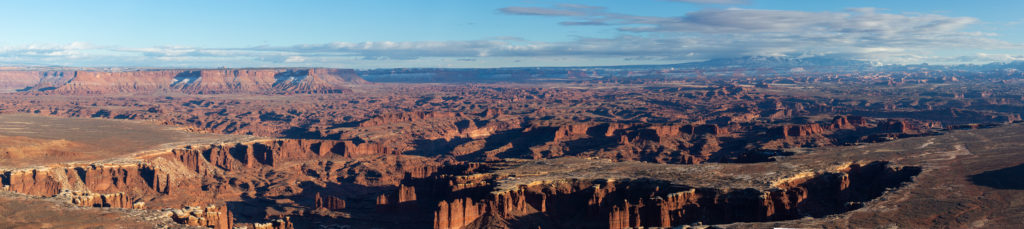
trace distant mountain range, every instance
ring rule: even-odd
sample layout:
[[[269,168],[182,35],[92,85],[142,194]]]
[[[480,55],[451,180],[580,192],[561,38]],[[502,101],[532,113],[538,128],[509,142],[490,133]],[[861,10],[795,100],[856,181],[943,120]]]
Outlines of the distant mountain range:
[[[69,94],[138,93],[180,92],[190,94],[211,94],[234,93],[259,94],[328,93],[337,93],[347,90],[351,85],[367,83],[351,69],[295,68],[268,68],[264,69],[192,69],[104,71],[100,70],[54,70],[50,71],[28,70],[0,70],[0,92],[18,91]]]
[[[839,58],[825,57],[811,57],[803,58],[779,56],[747,56],[747,57],[716,59],[701,62],[678,64],[676,65],[680,66],[707,67],[788,67],[824,67],[833,66],[856,67],[871,67],[872,63],[865,61]]]

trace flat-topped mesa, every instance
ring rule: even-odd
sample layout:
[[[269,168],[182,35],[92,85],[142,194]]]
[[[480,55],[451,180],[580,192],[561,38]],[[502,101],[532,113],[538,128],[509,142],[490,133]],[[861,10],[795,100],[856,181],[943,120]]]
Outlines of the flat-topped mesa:
[[[833,118],[833,122],[828,128],[833,130],[844,129],[855,129],[861,127],[867,127],[867,119],[863,117],[859,116],[851,116],[841,115]]]
[[[40,78],[54,73],[50,72],[24,71],[3,71],[0,74],[0,92],[8,92],[17,90],[32,86],[40,83]]]
[[[489,194],[465,197],[452,192],[453,196],[439,200],[433,212],[434,228],[485,228],[491,223],[498,223],[507,228],[531,228],[544,225],[556,225],[589,228],[618,228],[669,227],[700,222],[704,224],[721,224],[737,222],[757,222],[787,220],[808,216],[819,217],[853,210],[861,207],[861,203],[877,198],[889,190],[900,187],[921,172],[920,167],[891,166],[888,162],[877,161],[869,163],[857,164],[851,163],[831,171],[803,174],[782,180],[767,189],[746,188],[732,189],[690,187],[665,181],[645,179],[631,180],[581,180],[573,179],[536,182]]]
[[[894,133],[905,134],[914,134],[918,132],[911,123],[905,120],[893,119],[878,123],[877,128],[881,131]]]
[[[774,136],[778,136],[784,138],[797,137],[795,138],[803,137],[819,135],[823,134],[826,130],[818,124],[799,124],[797,125],[786,125],[780,126],[775,128],[771,131]]]
[[[367,83],[351,69],[281,69],[221,69],[199,70],[147,70],[123,71],[0,71],[0,83],[3,88],[12,88],[27,91],[66,94],[146,93],[151,92],[178,92],[192,94],[253,93],[260,94],[290,94],[339,93],[347,90],[348,86]]]

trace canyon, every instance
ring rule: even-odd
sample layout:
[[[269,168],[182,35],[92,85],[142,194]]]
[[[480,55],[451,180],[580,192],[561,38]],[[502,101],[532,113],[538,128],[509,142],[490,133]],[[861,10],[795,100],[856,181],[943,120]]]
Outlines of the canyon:
[[[1017,150],[1024,135],[1019,123],[1024,112],[1024,80],[1018,76],[986,72],[925,72],[808,73],[799,75],[688,77],[568,77],[545,78],[524,72],[524,79],[424,83],[361,79],[374,71],[310,68],[277,68],[269,69],[36,69],[0,70],[0,151],[0,211],[27,219],[0,222],[33,228],[46,219],[35,214],[74,215],[52,225],[103,225],[83,217],[90,215],[137,227],[282,228],[616,228],[718,227],[733,228],[797,227],[1006,227],[1023,218],[1020,186],[999,177],[1019,175],[1024,156]],[[21,213],[13,204],[41,206]]]

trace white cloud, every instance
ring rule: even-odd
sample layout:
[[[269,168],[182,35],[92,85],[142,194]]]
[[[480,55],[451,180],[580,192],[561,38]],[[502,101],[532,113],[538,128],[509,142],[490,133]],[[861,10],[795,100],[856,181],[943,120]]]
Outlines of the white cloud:
[[[746,4],[750,2],[747,0],[670,0],[668,1],[683,2],[691,3],[706,4]]]
[[[300,56],[289,56],[283,61],[286,63],[298,63],[305,62],[306,59],[304,57]]]
[[[558,9],[545,8],[535,7],[508,7],[500,9],[501,12],[510,14],[527,15],[555,16],[580,16],[584,15],[584,13],[572,10]]]
[[[1001,61],[1020,60],[1020,56],[997,53],[1021,53],[1022,45],[996,39],[997,35],[971,30],[980,21],[975,18],[912,13],[887,13],[871,8],[816,12],[730,8],[701,10],[674,17],[660,17],[615,13],[603,7],[563,4],[550,7],[507,7],[499,10],[507,14],[552,17],[565,19],[561,24],[567,26],[604,26],[622,31],[624,35],[612,37],[582,37],[560,42],[543,42],[514,37],[499,37],[487,39],[450,41],[389,41],[339,42],[282,46],[228,47],[213,48],[176,46],[144,47],[102,46],[78,42],[62,45],[32,45],[0,47],[0,64],[17,64],[104,66],[230,66],[239,67],[292,66],[374,67],[436,67],[451,64],[461,66],[584,65],[635,63],[668,63],[753,55],[842,56],[883,61],[887,63],[951,62],[956,61],[975,62],[984,60]],[[958,54],[942,56],[934,53],[958,50]],[[712,3],[698,0],[689,2]],[[713,1],[721,3],[735,1]]]
[[[557,15],[541,15],[568,18],[561,25],[574,26],[612,26],[621,31],[636,33],[639,37],[690,37],[693,46],[705,47],[700,56],[713,57],[723,53],[728,56],[751,55],[786,55],[795,53],[834,54],[845,54],[865,58],[883,59],[888,58],[907,60],[907,54],[922,55],[942,49],[1021,50],[1022,45],[994,39],[995,34],[971,31],[971,26],[979,24],[979,20],[971,17],[954,17],[932,14],[906,13],[885,13],[873,8],[856,8],[838,12],[826,11],[818,12],[730,8],[726,9],[708,9],[692,12],[676,17],[657,17],[614,13],[602,10],[583,10]],[[676,43],[664,43],[664,48],[677,51]],[[556,9],[573,11],[573,9],[555,6]]]

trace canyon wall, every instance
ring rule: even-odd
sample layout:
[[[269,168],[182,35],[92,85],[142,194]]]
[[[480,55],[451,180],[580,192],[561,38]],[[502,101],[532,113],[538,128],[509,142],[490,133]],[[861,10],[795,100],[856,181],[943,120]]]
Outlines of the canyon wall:
[[[792,178],[778,184],[768,190],[743,189],[731,190],[686,187],[655,180],[563,180],[521,186],[510,190],[493,192],[474,197],[449,197],[438,202],[434,215],[434,228],[479,228],[499,222],[504,223],[506,227],[608,228],[669,227],[694,223],[719,224],[738,222],[757,222],[795,219],[806,216],[820,217],[860,208],[860,203],[876,198],[888,189],[899,187],[921,172],[919,167],[891,167],[885,161],[863,164],[854,164],[836,171]]]

